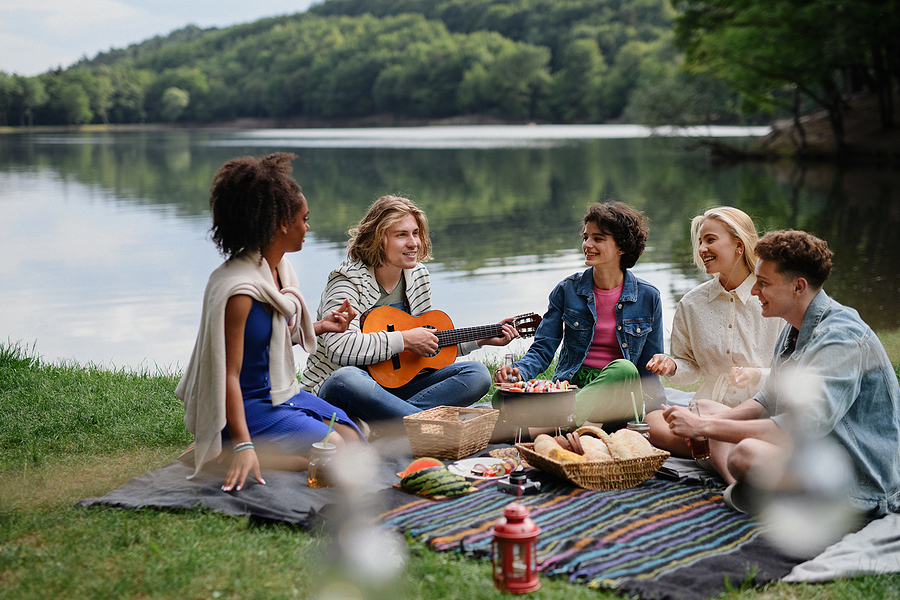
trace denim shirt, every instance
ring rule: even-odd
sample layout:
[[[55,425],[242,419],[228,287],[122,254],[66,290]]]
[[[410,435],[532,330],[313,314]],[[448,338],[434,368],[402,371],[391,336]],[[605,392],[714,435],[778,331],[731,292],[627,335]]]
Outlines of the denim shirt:
[[[771,375],[762,389],[755,397],[780,427],[790,429],[794,422],[803,426],[799,433],[813,437],[831,435],[846,450],[855,468],[855,479],[849,490],[851,500],[857,507],[880,514],[900,511],[900,386],[887,354],[874,332],[862,321],[857,312],[831,299],[824,291],[820,291],[808,307],[799,331],[790,326],[785,327],[776,346]],[[790,402],[796,394],[779,390],[779,380],[788,383],[806,375],[814,376],[814,380],[803,379],[803,385],[814,390],[812,402],[798,404]]]
[[[558,284],[549,296],[549,307],[535,333],[534,341],[522,359],[514,364],[524,379],[534,378],[548,367],[562,341],[559,358],[553,376],[554,380],[571,380],[586,358],[594,335],[596,319],[596,308],[593,287],[593,267],[581,273],[573,274]],[[634,276],[629,270],[625,270],[623,290],[616,307],[616,336],[625,359],[635,364],[642,378],[642,387],[649,404],[665,399],[659,377],[646,369],[646,365],[655,353],[663,353],[663,326],[660,293],[654,286]]]

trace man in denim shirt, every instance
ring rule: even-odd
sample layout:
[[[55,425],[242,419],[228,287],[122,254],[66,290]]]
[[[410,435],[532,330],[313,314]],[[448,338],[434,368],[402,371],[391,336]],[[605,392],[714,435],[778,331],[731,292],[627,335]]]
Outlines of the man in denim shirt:
[[[771,232],[761,239],[755,250],[760,259],[756,269],[757,282],[752,293],[760,299],[764,317],[783,317],[788,323],[778,341],[770,377],[756,396],[731,409],[702,402],[700,418],[679,407],[670,407],[664,413],[674,433],[687,437],[707,436],[711,443],[710,463],[730,484],[745,480],[753,467],[755,473],[783,465],[796,445],[828,435],[842,446],[855,470],[847,491],[852,504],[872,516],[900,511],[900,386],[882,344],[854,310],[835,302],[821,288],[830,273],[832,253],[825,242],[802,231]]]

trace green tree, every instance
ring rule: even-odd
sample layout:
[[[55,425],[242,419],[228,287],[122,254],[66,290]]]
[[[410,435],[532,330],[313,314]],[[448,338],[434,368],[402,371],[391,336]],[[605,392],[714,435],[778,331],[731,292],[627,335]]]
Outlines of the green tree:
[[[44,111],[49,122],[54,122],[75,125],[89,123],[93,117],[89,95],[83,86],[81,74],[74,71],[69,73],[58,71],[40,76],[44,79],[48,98]]]
[[[564,65],[560,70],[553,74],[550,94],[553,113],[560,119],[567,122],[578,121],[596,122],[601,117],[602,111],[603,78],[608,69],[597,43],[594,39],[582,39],[571,40],[565,47],[560,56],[560,64]]]
[[[462,112],[484,113],[515,118],[530,118],[535,116],[538,104],[546,94],[550,81],[549,67],[550,53],[547,49],[514,42],[493,33],[471,34],[479,39],[482,46],[478,60],[465,72],[458,91],[459,105]]]
[[[12,106],[13,102],[14,84],[13,80],[6,72],[0,71],[0,126],[6,126],[8,123],[8,119]]]
[[[870,89],[880,92],[883,104],[891,105],[893,84],[900,81],[900,70],[884,68],[900,60],[900,2],[866,0],[690,0],[679,5],[682,11],[675,23],[676,42],[686,53],[686,64],[693,73],[704,73],[723,80],[743,97],[749,107],[792,108],[791,88],[827,111],[838,153],[845,149],[845,93],[857,89]],[[883,124],[890,127],[890,120],[883,118]]]
[[[167,121],[174,121],[179,118],[190,103],[190,94],[185,90],[175,87],[169,87],[164,92],[161,99],[160,115]]]
[[[148,71],[138,70],[127,64],[117,64],[109,67],[109,75],[113,90],[110,98],[109,121],[116,123],[129,123],[138,122],[146,118],[146,112],[144,104],[147,90],[153,80],[153,74]]]
[[[18,113],[20,125],[33,126],[35,111],[43,107],[48,100],[49,96],[43,83],[39,78],[19,76],[14,74],[11,78],[12,113]]]

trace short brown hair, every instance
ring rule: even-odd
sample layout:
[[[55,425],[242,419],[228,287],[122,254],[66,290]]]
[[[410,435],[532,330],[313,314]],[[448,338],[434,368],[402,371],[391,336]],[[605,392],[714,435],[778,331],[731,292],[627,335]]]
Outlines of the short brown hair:
[[[623,253],[620,259],[620,265],[623,270],[634,266],[644,250],[648,236],[647,218],[639,211],[622,202],[597,202],[590,206],[583,220],[583,225],[593,222],[604,235],[611,235],[618,246]]]
[[[384,241],[390,227],[410,214],[415,217],[419,230],[420,245],[417,258],[420,263],[431,259],[431,247],[427,219],[424,212],[412,201],[403,197],[388,195],[380,198],[373,203],[357,226],[349,230],[348,254],[350,258],[361,261],[368,266],[375,268],[383,266],[385,262]]]
[[[759,241],[754,250],[759,259],[775,262],[777,272],[794,277],[804,277],[813,289],[820,289],[830,274],[833,254],[826,242],[806,232],[794,230],[768,232]]]
[[[211,232],[213,241],[226,258],[231,258],[244,252],[253,251],[261,252],[271,245],[278,228],[293,220],[306,201],[300,186],[290,175],[292,171],[290,161],[296,155],[287,153],[274,153],[261,158],[246,156],[228,161],[218,170],[213,179],[209,201],[213,222]]]

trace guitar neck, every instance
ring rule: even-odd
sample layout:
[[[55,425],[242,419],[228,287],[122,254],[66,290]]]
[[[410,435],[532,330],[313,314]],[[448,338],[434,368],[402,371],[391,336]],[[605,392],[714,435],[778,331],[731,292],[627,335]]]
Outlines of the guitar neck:
[[[466,342],[499,336],[503,334],[502,325],[498,324],[491,324],[482,326],[466,328],[434,331],[439,341],[439,347],[443,347],[455,345]]]

